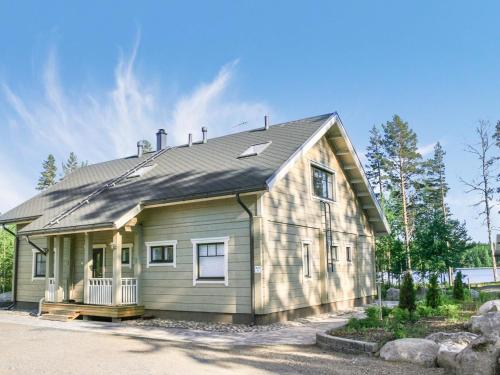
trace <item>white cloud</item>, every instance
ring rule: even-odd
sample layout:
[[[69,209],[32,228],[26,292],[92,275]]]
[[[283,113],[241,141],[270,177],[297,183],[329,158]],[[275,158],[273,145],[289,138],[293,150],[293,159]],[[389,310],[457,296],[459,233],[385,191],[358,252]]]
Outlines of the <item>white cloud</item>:
[[[139,46],[138,37],[128,58],[121,54],[115,69],[114,86],[93,91],[66,91],[60,79],[56,50],[51,48],[43,70],[40,94],[34,95],[30,92],[19,92],[4,82],[1,86],[0,108],[6,109],[0,113],[0,122],[10,125],[4,130],[20,151],[24,149],[25,159],[19,162],[19,155],[12,155],[0,148],[0,160],[5,160],[6,165],[17,166],[8,173],[14,176],[9,180],[4,179],[0,184],[0,212],[11,208],[32,194],[38,176],[33,174],[34,165],[39,166],[48,153],[53,153],[60,162],[73,150],[81,159],[96,162],[134,154],[138,140],[146,138],[152,141],[158,128],[166,128],[169,134],[169,143],[177,144],[186,143],[188,132],[194,132],[196,140],[202,126],[209,126],[209,136],[220,135],[234,130],[233,125],[246,121],[250,124],[259,125],[264,114],[271,112],[267,105],[257,102],[232,99],[230,91],[238,61],[223,66],[212,81],[201,84],[192,91],[176,99],[158,89],[158,82],[146,82],[135,74],[134,66]],[[29,181],[29,193],[16,187],[18,181],[23,181],[23,187]]]
[[[436,142],[429,144],[418,147],[418,151],[424,158],[432,153],[433,153]]]

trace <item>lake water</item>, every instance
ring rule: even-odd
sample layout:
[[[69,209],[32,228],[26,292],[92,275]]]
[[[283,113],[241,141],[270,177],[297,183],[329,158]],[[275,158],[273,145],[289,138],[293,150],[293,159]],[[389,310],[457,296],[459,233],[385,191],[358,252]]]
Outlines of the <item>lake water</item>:
[[[475,283],[494,282],[493,269],[488,267],[483,268],[457,268],[454,272],[455,275],[458,271],[462,271],[463,279],[465,283]],[[442,282],[448,282],[448,274],[443,274],[440,278]],[[415,281],[419,283],[420,279],[419,274],[415,272],[413,276]],[[500,269],[497,267],[497,280],[500,280]],[[383,279],[387,279],[386,275]]]

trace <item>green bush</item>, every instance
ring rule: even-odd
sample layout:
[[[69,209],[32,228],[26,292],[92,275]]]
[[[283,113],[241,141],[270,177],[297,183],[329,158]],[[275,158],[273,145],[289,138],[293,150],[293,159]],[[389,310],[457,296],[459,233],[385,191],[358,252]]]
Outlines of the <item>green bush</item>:
[[[417,303],[417,307],[416,310],[417,314],[421,317],[429,317],[434,316],[436,312],[435,311],[433,308],[421,302],[422,303]]]
[[[439,306],[437,309],[437,314],[440,316],[447,317],[445,318],[455,319],[459,318],[461,309],[461,306],[456,304],[446,304]]]
[[[438,283],[438,278],[437,274],[432,274],[430,277],[429,284],[429,288],[426,295],[426,305],[434,309],[438,307],[440,304],[440,291]]]
[[[409,310],[402,308],[398,307],[391,310],[390,319],[395,323],[404,323],[409,321],[410,319],[410,314]]]
[[[458,271],[455,277],[453,288],[453,298],[460,301],[464,300],[464,289],[461,271]]]
[[[415,292],[412,275],[411,276],[411,272],[407,271],[404,276],[400,291],[400,295],[399,308],[406,309],[410,312],[415,311],[416,307],[415,301],[416,297]]]

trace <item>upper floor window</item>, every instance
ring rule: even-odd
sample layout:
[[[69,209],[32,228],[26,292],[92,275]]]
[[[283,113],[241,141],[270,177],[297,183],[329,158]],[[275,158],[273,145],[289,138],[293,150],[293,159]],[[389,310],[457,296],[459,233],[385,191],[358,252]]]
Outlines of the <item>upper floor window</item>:
[[[314,165],[312,167],[312,182],[313,194],[314,196],[322,199],[335,200],[334,187],[334,174],[327,170]]]

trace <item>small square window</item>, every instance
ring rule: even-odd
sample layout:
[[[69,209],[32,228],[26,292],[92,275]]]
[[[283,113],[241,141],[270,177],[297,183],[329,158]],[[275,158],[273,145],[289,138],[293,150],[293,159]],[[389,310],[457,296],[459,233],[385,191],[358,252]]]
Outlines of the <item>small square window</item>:
[[[177,241],[165,241],[163,242],[159,241],[157,242],[150,242],[146,244],[148,251],[147,267],[154,266],[176,266],[175,262]]]

